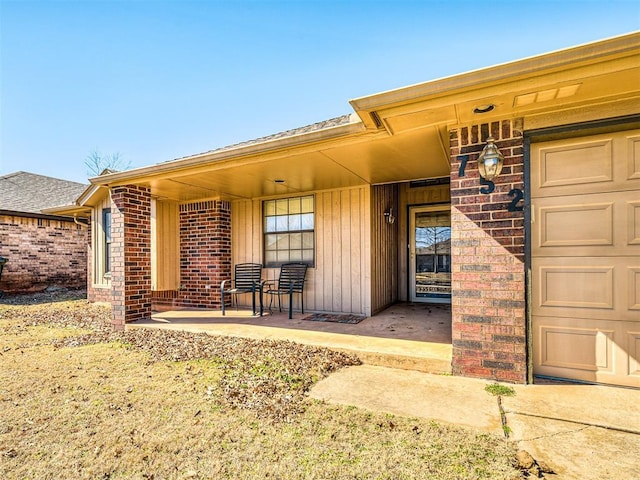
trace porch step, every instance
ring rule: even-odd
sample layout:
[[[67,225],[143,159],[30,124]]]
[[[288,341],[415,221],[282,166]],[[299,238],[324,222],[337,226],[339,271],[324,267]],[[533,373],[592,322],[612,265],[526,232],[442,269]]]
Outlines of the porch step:
[[[274,314],[261,317],[254,317],[250,311],[230,311],[228,317],[223,317],[219,311],[198,311],[188,310],[157,313],[150,319],[128,324],[126,328],[159,328],[203,332],[215,335],[226,335],[257,339],[286,340],[309,345],[324,347],[356,355],[364,364],[416,371],[435,374],[450,374],[451,370],[452,347],[451,343],[421,341],[414,339],[425,335],[425,331],[416,335],[421,323],[429,322],[429,318],[419,317],[412,321],[400,319],[411,315],[400,316],[396,311],[401,307],[396,307],[390,319],[381,315],[367,319],[358,324],[338,324],[327,322],[313,322],[302,320],[302,315],[296,314],[293,320],[289,320],[286,314]],[[431,318],[431,325],[434,329],[446,320],[439,317]],[[387,334],[395,334],[396,338],[388,338]],[[402,334],[405,338],[397,338]]]
[[[351,351],[356,354],[365,365],[379,366],[406,370],[417,371],[424,373],[437,374],[451,374],[452,370],[451,365],[451,357],[445,358],[441,358],[434,356],[415,356],[392,354],[373,352]]]

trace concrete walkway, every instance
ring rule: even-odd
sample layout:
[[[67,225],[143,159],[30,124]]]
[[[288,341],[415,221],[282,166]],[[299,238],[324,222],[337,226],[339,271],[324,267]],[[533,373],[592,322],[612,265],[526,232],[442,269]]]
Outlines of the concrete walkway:
[[[501,397],[511,440],[517,441],[519,447],[529,452],[536,460],[543,461],[555,471],[556,475],[547,474],[546,478],[569,479],[640,479],[640,391],[606,386],[549,383],[530,385],[510,385],[517,394],[512,397]],[[311,397],[325,401],[413,417],[420,417],[481,430],[502,436],[503,430],[497,398],[487,393],[485,388],[491,381],[432,374],[368,365],[345,368],[320,382],[311,391]]]

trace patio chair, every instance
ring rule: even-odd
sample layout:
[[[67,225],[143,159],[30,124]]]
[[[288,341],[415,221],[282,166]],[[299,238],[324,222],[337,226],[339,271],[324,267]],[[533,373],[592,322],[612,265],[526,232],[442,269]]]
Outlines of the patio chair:
[[[259,296],[260,310],[261,317],[263,313],[263,287],[264,283],[261,278],[262,272],[262,265],[253,263],[244,263],[235,265],[234,272],[234,276],[233,280],[224,280],[221,284],[221,292],[222,314],[225,317],[225,295],[232,294],[232,301],[235,296],[236,307],[237,309],[237,295],[252,293],[252,309],[254,316],[256,313],[256,292]]]
[[[268,288],[266,293],[271,295],[269,307],[271,311],[274,296],[278,297],[279,312],[282,311],[281,302],[281,298],[284,294],[289,296],[289,319],[292,319],[293,305],[293,295],[296,293],[300,294],[302,314],[304,312],[304,287],[307,268],[307,264],[297,263],[282,264],[277,284],[272,284],[274,288]]]

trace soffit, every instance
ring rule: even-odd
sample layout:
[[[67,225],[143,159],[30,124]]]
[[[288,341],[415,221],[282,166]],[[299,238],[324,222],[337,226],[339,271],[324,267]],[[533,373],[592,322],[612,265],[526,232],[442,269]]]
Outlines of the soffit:
[[[443,141],[446,136],[446,128],[427,127],[394,137],[377,133],[371,136],[366,136],[357,141],[334,142],[324,145],[261,156],[234,162],[213,163],[193,171],[174,172],[170,175],[148,179],[142,183],[149,184],[154,196],[186,202],[207,198],[245,199],[339,188],[346,188],[361,185],[399,182],[408,180],[446,176],[450,173],[449,159]],[[284,179],[284,184],[275,182]]]
[[[625,101],[639,101],[640,95],[640,55],[616,58],[596,64],[579,66],[527,77],[492,83],[448,94],[436,94],[422,100],[379,107],[374,111],[392,135],[421,128],[426,124],[445,122],[448,126],[483,123],[493,120],[554,112],[597,104]],[[496,106],[491,112],[482,114],[473,113],[476,107],[490,104]]]

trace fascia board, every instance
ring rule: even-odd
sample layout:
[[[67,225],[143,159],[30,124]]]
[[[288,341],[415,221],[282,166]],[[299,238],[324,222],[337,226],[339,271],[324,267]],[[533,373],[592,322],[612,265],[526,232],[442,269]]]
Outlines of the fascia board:
[[[104,193],[103,191],[104,187],[101,185],[92,184],[84,191],[76,201],[76,204],[81,207],[88,207],[92,206],[91,200],[94,199],[96,195],[100,193]],[[89,180],[92,181],[92,179]]]

